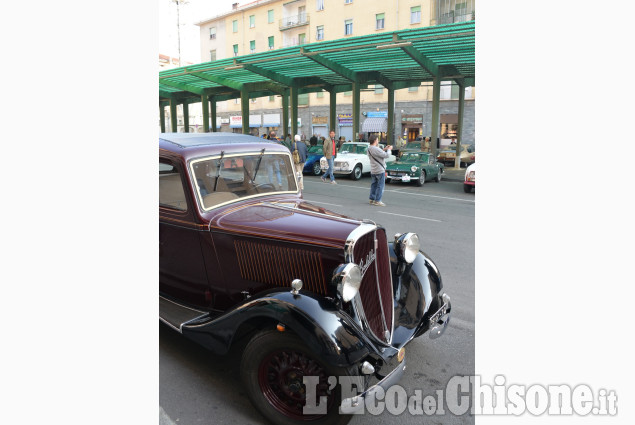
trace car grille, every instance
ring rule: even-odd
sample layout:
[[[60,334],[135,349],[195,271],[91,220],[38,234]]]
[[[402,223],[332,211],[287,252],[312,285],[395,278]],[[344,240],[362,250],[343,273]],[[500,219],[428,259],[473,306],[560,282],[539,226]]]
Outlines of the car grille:
[[[343,167],[348,164],[346,163],[348,162],[336,161],[335,161],[334,164],[335,167]]]
[[[313,251],[292,248],[261,243],[248,242],[235,239],[234,243],[237,255],[241,278],[247,280],[263,283],[270,286],[283,287],[289,287],[292,280],[298,278],[303,281],[304,289],[323,295],[327,295],[327,286],[322,273],[322,259],[320,254]]]
[[[393,314],[393,304],[392,281],[387,241],[385,231],[382,227],[377,229],[363,235],[355,242],[352,261],[359,265],[364,273],[359,293],[359,298],[361,302],[361,310],[357,312],[365,323],[365,325],[377,339],[388,344],[392,338]],[[373,262],[372,256],[374,252],[375,257]]]

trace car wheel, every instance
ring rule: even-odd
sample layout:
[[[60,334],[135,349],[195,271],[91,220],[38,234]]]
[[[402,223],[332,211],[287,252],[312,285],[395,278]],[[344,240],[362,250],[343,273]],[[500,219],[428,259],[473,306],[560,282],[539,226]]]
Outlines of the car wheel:
[[[317,176],[321,175],[321,170],[320,163],[318,162],[314,163],[312,170],[313,174],[313,175]]]
[[[353,180],[358,180],[361,178],[362,174],[362,168],[361,164],[357,164],[354,168],[351,174],[350,173],[350,178]]]
[[[342,425],[348,423],[352,416],[339,414],[339,405],[341,401],[341,389],[339,385],[333,387],[328,383],[329,376],[350,376],[349,371],[343,368],[329,367],[310,350],[301,339],[291,332],[263,331],[254,336],[243,351],[241,366],[241,377],[246,387],[248,395],[255,407],[272,423],[290,425],[309,421],[313,424],[328,424],[332,423]],[[321,397],[326,397],[327,414],[303,415],[303,408],[306,403],[306,388],[303,383],[303,376],[319,376],[316,401],[320,403]]]
[[[436,176],[435,180],[438,184],[442,179],[442,171],[440,170],[438,170],[437,176]]]
[[[422,170],[420,176],[418,180],[416,180],[416,186],[420,187],[424,185],[426,177],[426,175],[425,171]]]
[[[466,193],[470,193],[472,189],[472,187],[473,186],[464,184],[464,192]]]

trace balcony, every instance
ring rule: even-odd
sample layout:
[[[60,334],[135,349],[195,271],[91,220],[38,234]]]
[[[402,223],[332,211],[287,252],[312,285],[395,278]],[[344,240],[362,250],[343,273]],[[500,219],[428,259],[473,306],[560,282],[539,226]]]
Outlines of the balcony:
[[[279,20],[279,27],[280,31],[284,31],[293,28],[308,25],[309,23],[309,15],[306,13],[301,13],[301,14],[285,17]]]

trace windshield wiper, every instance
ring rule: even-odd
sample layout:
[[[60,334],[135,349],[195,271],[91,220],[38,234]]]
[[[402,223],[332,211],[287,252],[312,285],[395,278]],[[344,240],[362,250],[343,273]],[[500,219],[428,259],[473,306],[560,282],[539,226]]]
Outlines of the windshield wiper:
[[[218,180],[220,176],[220,173],[221,165],[224,155],[224,151],[221,151],[221,153],[220,157],[218,161],[217,168],[217,172],[215,178],[214,188],[213,191],[216,192],[217,188]]]
[[[265,152],[265,148],[264,147],[261,151],[260,156],[257,163],[252,181],[252,183],[255,183],[255,179],[257,175],[261,162]]]

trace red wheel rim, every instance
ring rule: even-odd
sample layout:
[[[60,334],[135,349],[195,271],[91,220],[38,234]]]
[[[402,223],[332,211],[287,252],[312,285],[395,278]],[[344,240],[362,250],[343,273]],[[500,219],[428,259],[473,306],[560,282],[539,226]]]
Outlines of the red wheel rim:
[[[327,409],[330,410],[335,400],[334,389],[329,391],[328,376],[323,367],[312,358],[299,351],[290,349],[282,349],[268,354],[260,364],[258,371],[258,380],[261,391],[272,407],[285,416],[298,420],[312,421],[325,415],[303,415],[303,408],[306,403],[306,390],[303,380],[303,376],[319,376],[319,381],[317,388],[317,403],[322,395],[327,397]]]

